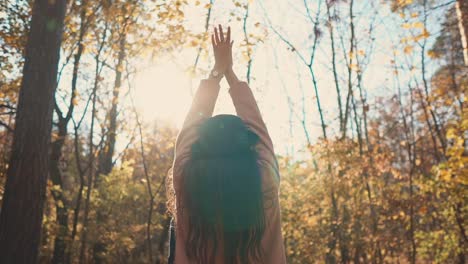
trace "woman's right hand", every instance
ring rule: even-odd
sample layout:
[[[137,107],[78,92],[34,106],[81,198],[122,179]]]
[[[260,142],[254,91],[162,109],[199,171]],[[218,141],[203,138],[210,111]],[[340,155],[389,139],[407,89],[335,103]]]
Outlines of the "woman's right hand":
[[[233,41],[231,41],[231,31],[229,26],[228,28],[226,36],[224,36],[223,29],[221,25],[219,25],[218,28],[214,27],[214,32],[211,36],[212,43],[215,60],[215,64],[214,69],[220,73],[224,74],[225,73],[232,68],[233,63],[232,54],[232,47]],[[219,32],[218,30],[219,27]]]

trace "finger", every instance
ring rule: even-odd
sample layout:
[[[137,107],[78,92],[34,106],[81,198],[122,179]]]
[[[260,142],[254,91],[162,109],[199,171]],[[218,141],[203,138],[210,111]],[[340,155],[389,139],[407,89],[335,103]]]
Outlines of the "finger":
[[[214,49],[216,45],[215,43],[215,39],[213,34],[211,34],[211,40],[213,48]]]
[[[221,25],[219,25],[220,37],[221,42],[224,42],[224,35],[223,30]]]
[[[226,42],[229,43],[231,43],[231,29],[232,28],[228,27],[227,34]]]
[[[220,41],[218,33],[216,26],[214,29],[215,33],[215,36],[216,44],[219,44]]]

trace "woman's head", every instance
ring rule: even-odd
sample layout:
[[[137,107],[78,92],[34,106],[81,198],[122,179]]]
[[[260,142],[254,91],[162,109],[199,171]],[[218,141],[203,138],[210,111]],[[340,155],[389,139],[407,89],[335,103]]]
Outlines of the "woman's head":
[[[190,160],[183,169],[183,211],[189,221],[188,230],[188,239],[186,249],[189,257],[209,264],[217,251],[223,250],[225,258],[225,263],[247,263],[251,260],[261,258],[261,249],[260,244],[264,229],[264,217],[260,170],[257,164],[257,155],[255,151],[255,146],[258,141],[258,136],[249,130],[239,117],[231,115],[219,115],[209,119],[199,127],[199,137],[192,147],[192,155]],[[222,248],[218,245],[216,241],[222,241]]]

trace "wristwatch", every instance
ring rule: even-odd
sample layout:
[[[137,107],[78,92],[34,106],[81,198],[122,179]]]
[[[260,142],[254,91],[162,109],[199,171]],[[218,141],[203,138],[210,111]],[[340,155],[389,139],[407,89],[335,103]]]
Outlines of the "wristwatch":
[[[223,74],[217,71],[218,70],[213,69],[210,73],[210,78],[216,79],[221,77],[222,75]]]

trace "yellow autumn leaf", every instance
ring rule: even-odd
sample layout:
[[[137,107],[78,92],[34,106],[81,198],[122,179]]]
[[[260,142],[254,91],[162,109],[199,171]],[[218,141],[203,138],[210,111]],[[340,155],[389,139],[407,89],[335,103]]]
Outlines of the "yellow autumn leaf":
[[[413,51],[413,47],[408,45],[409,46],[405,46],[404,49],[404,53],[407,54],[411,53]]]
[[[440,175],[441,179],[447,182],[449,182],[451,179],[452,171],[449,167],[448,169],[444,170],[441,171]]]
[[[401,6],[405,6],[413,3],[413,0],[397,0],[398,5]]]
[[[406,43],[410,40],[412,39],[409,37],[403,37],[400,41],[400,43]]]
[[[194,47],[198,46],[198,42],[196,40],[192,40],[190,43],[190,46]]]
[[[432,50],[431,50],[427,52],[428,56],[433,59],[439,58],[440,56],[438,53]]]
[[[415,28],[423,28],[424,26],[424,24],[423,23],[418,21],[418,22],[413,23],[412,27]]]
[[[453,98],[447,98],[444,100],[444,104],[447,106],[449,106],[453,104],[454,100]]]
[[[354,70],[359,70],[359,65],[357,64],[352,64],[351,63],[350,68]]]
[[[428,29],[424,29],[422,34],[421,34],[424,38],[428,38],[430,35],[430,33],[426,30]]]
[[[456,136],[456,132],[454,128],[450,128],[447,130],[446,137],[448,139],[452,139],[456,138],[457,134]]]
[[[411,24],[409,23],[403,23],[402,26],[402,28],[406,29],[410,29],[411,28]]]
[[[249,61],[250,59],[249,53],[248,55],[246,52],[242,52],[242,57],[245,61]]]
[[[51,191],[56,192],[61,192],[62,190],[60,186],[61,185],[53,185],[50,189]]]

